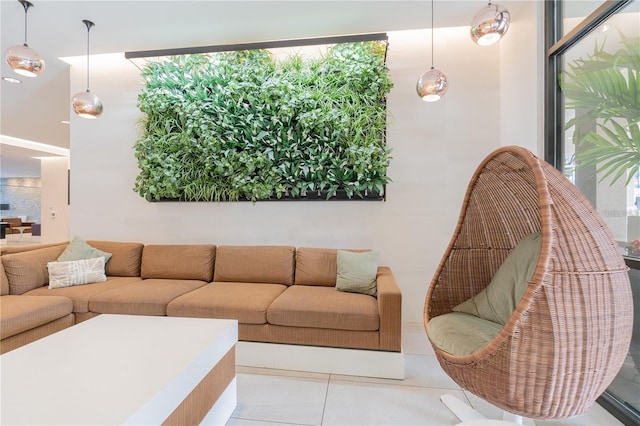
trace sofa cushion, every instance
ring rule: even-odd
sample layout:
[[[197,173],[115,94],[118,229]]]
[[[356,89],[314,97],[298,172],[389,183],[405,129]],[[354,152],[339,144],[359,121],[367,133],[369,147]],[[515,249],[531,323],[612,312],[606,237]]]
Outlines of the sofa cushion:
[[[214,281],[219,282],[273,283],[292,285],[294,277],[295,246],[218,246],[216,253],[214,276]]]
[[[22,295],[7,295],[1,297],[0,301],[2,308],[0,312],[0,338],[3,339],[12,336],[66,316],[72,312],[73,303],[69,299],[62,297],[49,296],[47,297],[34,297]]]
[[[175,316],[228,319],[237,319],[240,323],[253,324],[266,324],[267,310],[271,304],[287,287],[282,284],[227,282],[214,282],[190,293],[184,295],[170,302],[167,308],[167,316]]]
[[[67,261],[49,262],[47,266],[49,275],[49,289],[73,286],[106,281],[105,268],[105,258],[101,256],[95,258]]]
[[[140,277],[107,277],[107,281],[99,283],[94,283],[85,285],[52,289],[45,287],[41,287],[30,291],[24,294],[31,296],[62,296],[67,297],[73,301],[73,311],[77,313],[84,313],[89,312],[88,307],[90,298],[95,295],[103,291],[141,281]]]
[[[486,346],[501,330],[503,325],[493,322],[465,313],[452,312],[432,318],[427,325],[427,333],[429,338],[434,345],[448,353],[459,356],[468,355]]]
[[[510,253],[501,265],[486,288],[475,296],[454,307],[452,311],[470,314],[486,320],[501,324],[506,324],[521,299],[536,268],[539,256],[541,241],[541,232],[535,232],[523,238]]]
[[[374,331],[379,329],[379,319],[378,302],[376,298],[368,295],[341,292],[333,288],[318,286],[308,286],[296,285],[290,287],[273,302],[269,308],[267,315],[267,319],[270,324],[285,326],[319,328],[365,331]]]
[[[0,261],[0,296],[9,294],[9,285],[8,280],[2,261]]]
[[[18,226],[22,226],[22,219],[20,218],[3,218],[2,221],[6,223],[12,227]]]
[[[107,241],[87,240],[88,244],[100,250],[107,252],[112,253],[112,258],[105,266],[106,275],[110,276],[131,277],[141,277],[141,256],[144,245],[140,243],[120,242]]]
[[[215,255],[215,245],[148,245],[143,248],[142,256],[141,277],[146,278],[171,279],[212,281]]]
[[[295,284],[305,285],[333,287],[336,285],[337,269],[337,253],[338,249],[301,247],[296,250],[296,259]],[[350,249],[349,252],[360,252],[369,251],[360,249],[354,250]]]
[[[47,263],[56,260],[59,255],[63,252],[66,246],[55,246],[46,248],[2,256],[1,258],[8,280],[10,294],[19,295],[31,290],[41,287],[49,282]]]
[[[178,297],[206,285],[207,281],[189,280],[146,279],[125,286],[103,291],[91,297],[89,301],[89,312],[112,314],[153,315],[164,316],[167,312],[167,304]]]
[[[45,244],[37,244],[14,246],[3,246],[0,251],[1,251],[2,255],[14,254],[23,252],[37,250],[57,246],[63,246],[63,250],[69,243],[67,240],[66,242],[62,242]]]
[[[88,259],[99,257],[103,257],[105,264],[112,258],[112,254],[95,248],[86,243],[84,240],[76,236],[57,259],[58,262],[63,262]]]
[[[377,286],[376,279],[379,261],[379,253],[376,251],[361,253],[354,253],[342,250],[338,250],[337,255],[337,274],[336,289],[340,291],[365,294],[373,296],[377,296]]]

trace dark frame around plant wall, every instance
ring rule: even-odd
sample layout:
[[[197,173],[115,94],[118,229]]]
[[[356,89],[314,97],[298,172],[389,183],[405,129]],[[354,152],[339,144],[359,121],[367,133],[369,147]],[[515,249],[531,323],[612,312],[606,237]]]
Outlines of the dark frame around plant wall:
[[[562,55],[583,40],[603,23],[627,6],[637,0],[611,0],[603,1],[601,5],[564,36],[562,25],[564,20],[563,11],[564,0],[549,0],[544,2],[546,63],[544,80],[545,100],[545,108],[544,125],[545,139],[544,152],[545,160],[555,166],[559,171],[564,172],[565,166],[564,136],[566,119],[564,114],[565,106],[560,84],[560,78],[562,71]],[[640,425],[640,417],[637,410],[632,409],[628,403],[607,390],[599,398],[597,402],[625,425]],[[633,271],[640,269],[640,261],[625,256],[626,265]]]
[[[199,50],[217,52],[211,55],[195,54],[169,57],[159,62],[149,62],[141,72],[146,84],[138,96],[138,106],[145,116],[141,123],[142,133],[134,148],[139,170],[134,190],[148,201],[241,201],[354,200],[377,201],[386,199],[387,169],[392,155],[386,141],[386,97],[393,85],[386,66],[387,35],[358,36],[300,41],[305,46],[335,41],[322,56],[309,58],[296,54],[276,59],[268,49],[272,43],[241,45],[244,50],[231,50],[230,46],[204,47]],[[148,52],[129,52],[128,56],[148,55]],[[297,46],[292,41],[286,41],[276,46]]]

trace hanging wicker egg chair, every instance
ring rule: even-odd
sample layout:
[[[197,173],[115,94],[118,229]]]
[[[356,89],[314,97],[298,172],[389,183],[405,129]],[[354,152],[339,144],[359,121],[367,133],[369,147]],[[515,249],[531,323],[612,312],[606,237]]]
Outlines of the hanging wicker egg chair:
[[[524,237],[537,231],[541,234],[541,247],[535,270],[512,314],[494,338],[472,353],[464,355],[451,354],[432,343],[438,360],[445,372],[463,388],[505,410],[526,417],[542,419],[566,417],[585,413],[614,379],[628,352],[633,324],[633,305],[627,268],[615,240],[599,215],[578,189],[553,167],[523,148],[512,146],[496,150],[481,163],[473,176],[467,191],[454,235],[428,289],[424,311],[425,328],[432,318],[451,313],[454,307],[482,291],[488,284],[505,258]]]

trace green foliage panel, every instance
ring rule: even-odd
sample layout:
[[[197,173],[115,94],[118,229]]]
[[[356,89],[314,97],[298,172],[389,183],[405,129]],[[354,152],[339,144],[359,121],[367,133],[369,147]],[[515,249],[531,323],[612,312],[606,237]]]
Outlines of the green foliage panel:
[[[343,190],[349,198],[382,193],[389,180],[386,174],[392,152],[386,145],[386,97],[392,86],[384,60],[386,44],[377,42],[337,44],[322,58],[303,60],[299,55],[276,61],[268,51],[258,50],[174,57],[165,61],[148,63],[142,73],[146,83],[138,98],[138,106],[144,114],[142,135],[134,146],[139,170],[134,190],[147,200],[221,201],[274,199],[322,195],[328,198]]]

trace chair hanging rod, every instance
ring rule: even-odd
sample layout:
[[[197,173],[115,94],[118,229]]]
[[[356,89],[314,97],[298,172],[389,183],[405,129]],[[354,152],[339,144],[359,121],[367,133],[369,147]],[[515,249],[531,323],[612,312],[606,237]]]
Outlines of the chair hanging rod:
[[[89,77],[90,77],[89,73],[90,57],[89,51],[90,43],[90,32],[91,28],[96,25],[92,22],[92,21],[84,19],[81,21],[86,25],[87,31],[87,56],[86,54],[87,60],[87,73],[86,79],[87,83],[87,87],[86,91],[88,92],[90,87],[89,82],[90,82]]]
[[[365,34],[311,38],[247,43],[180,48],[138,51],[125,52],[125,59],[168,56],[209,53],[231,51],[266,49],[287,47],[308,46],[326,44],[333,44],[354,42],[377,41],[388,41],[387,33],[372,33],[370,34]]]

